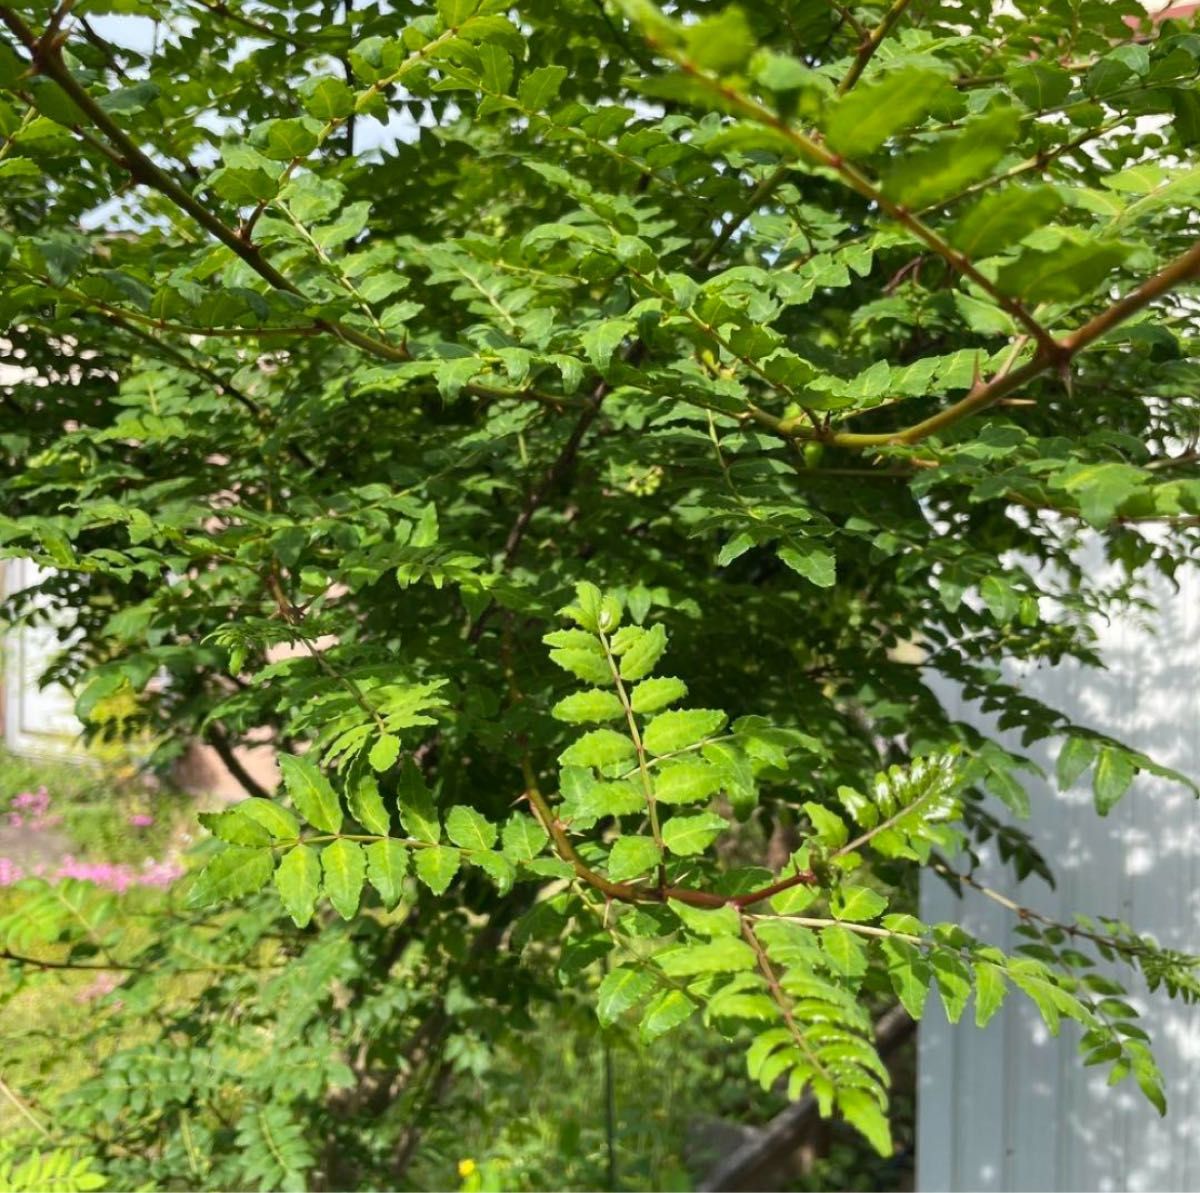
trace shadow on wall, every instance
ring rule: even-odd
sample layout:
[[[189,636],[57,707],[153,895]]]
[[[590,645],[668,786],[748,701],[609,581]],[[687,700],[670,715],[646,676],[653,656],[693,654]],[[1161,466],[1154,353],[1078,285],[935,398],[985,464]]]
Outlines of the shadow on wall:
[[[1169,1110],[1162,1120],[1131,1081],[1109,1089],[1106,1068],[1084,1069],[1077,1055],[1078,1026],[1067,1022],[1054,1040],[1024,996],[1013,995],[983,1033],[965,1022],[953,1030],[933,998],[921,1029],[918,1138],[919,1190],[1200,1190],[1200,1134],[1194,1126],[1200,1107],[1200,1009],[1147,993],[1140,979],[1125,970],[1120,974],[1144,1016],[1165,1081]],[[1121,803],[1103,820],[1094,812],[1089,778],[1062,795],[1051,784],[1030,780],[1033,815],[1028,825],[1058,880],[1056,891],[1035,877],[1018,886],[990,854],[979,878],[1055,919],[1069,920],[1078,912],[1116,917],[1168,946],[1200,953],[1200,802],[1174,782],[1141,773]],[[1180,575],[1180,591],[1160,583],[1158,616],[1137,615],[1098,628],[1107,671],[1090,670],[1073,663],[1009,672],[1027,691],[1086,726],[1111,735],[1192,777],[1200,777],[1200,568]],[[926,921],[957,919],[982,938],[1010,950],[1021,943],[1011,913],[970,890],[961,904],[943,884],[926,875],[921,908]],[[988,719],[941,686],[938,693],[962,718],[982,726]],[[1052,777],[1058,743],[1027,751]],[[1012,749],[1021,750],[1018,733],[1000,735]]]

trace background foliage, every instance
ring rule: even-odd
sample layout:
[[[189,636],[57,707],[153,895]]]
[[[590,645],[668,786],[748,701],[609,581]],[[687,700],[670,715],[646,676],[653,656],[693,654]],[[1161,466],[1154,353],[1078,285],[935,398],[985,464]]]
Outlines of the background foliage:
[[[752,1078],[812,1091],[888,1153],[887,1078],[872,1045],[872,1015],[897,997],[916,1016],[934,985],[949,1014],[986,1022],[1010,988],[1034,1000],[1050,1026],[1077,1019],[1084,1057],[1163,1102],[1144,1030],[1095,955],[1129,961],[1149,983],[1194,996],[1194,964],[1103,918],[1066,926],[1024,916],[1029,943],[1016,957],[910,914],[920,868],[969,884],[973,848],[993,837],[1019,874],[1050,872],[1019,827],[1036,765],[944,711],[935,684],[953,682],[1026,743],[1056,738],[1062,787],[1089,778],[1103,815],[1142,770],[1173,776],[1136,748],[1080,726],[1023,693],[1013,666],[1096,661],[1092,623],[1145,603],[1145,579],[1192,557],[1199,511],[1194,303],[1200,38],[1180,21],[1151,22],[1132,0],[865,3],[605,4],[593,0],[226,4],[225,0],[70,0],[0,6],[0,319],[17,376],[0,387],[0,543],[54,570],[4,605],[10,621],[60,619],[62,650],[48,677],[71,686],[94,739],[150,735],[159,768],[199,737],[223,753],[266,730],[284,754],[284,788],[207,818],[200,876],[165,895],[23,879],[3,928],[12,992],[60,979],[63,964],[125,975],[118,1000],[140,1029],[106,1036],[95,1078],[54,1109],[55,1126],[124,1184],[373,1187],[412,1179],[455,1080],[487,1080],[486,1056],[594,1001],[602,1023],[650,1041],[685,1022],[746,1049]],[[1084,538],[1102,541],[1111,569],[1080,566]]]

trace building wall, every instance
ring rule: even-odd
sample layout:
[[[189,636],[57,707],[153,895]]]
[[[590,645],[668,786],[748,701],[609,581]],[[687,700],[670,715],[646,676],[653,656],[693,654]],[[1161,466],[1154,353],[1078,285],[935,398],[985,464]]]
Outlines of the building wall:
[[[1136,978],[1133,985],[1165,1077],[1169,1111],[1161,1120],[1131,1081],[1109,1090],[1104,1069],[1084,1069],[1077,1058],[1078,1026],[1067,1022],[1054,1040],[1023,996],[1011,994],[1003,1010],[982,1033],[965,1020],[951,1030],[933,997],[920,1031],[917,1188],[926,1190],[1200,1190],[1200,1011],[1145,992]],[[1059,879],[1056,891],[1034,877],[1016,887],[995,864],[988,867],[991,885],[1055,919],[1069,920],[1074,912],[1112,915],[1172,946],[1200,953],[1200,805],[1189,792],[1166,780],[1140,774],[1126,797],[1105,820],[1094,814],[1088,780],[1064,796],[1045,784],[1034,783],[1031,829]],[[1200,777],[1200,570],[1191,570],[1176,593],[1160,584],[1161,614],[1149,624],[1134,616],[1100,628],[1106,673],[1065,664],[1028,673],[1027,688],[1077,721],[1125,741],[1193,777]],[[921,914],[929,922],[961,918],[968,929],[1008,950],[1020,944],[1010,912],[971,891],[961,903],[939,880],[925,879]],[[1048,750],[1033,753],[1052,776],[1054,759]],[[984,720],[966,707],[963,719]]]
[[[23,626],[0,632],[0,743],[13,752],[24,755],[86,758],[86,751],[80,741],[81,726],[74,713],[74,696],[59,685],[41,688],[38,679],[59,646],[54,625],[31,628]],[[173,781],[180,789],[226,799],[242,798],[247,792],[210,746],[193,741],[176,766]],[[259,743],[234,750],[238,760],[251,778],[269,791],[280,781],[273,747],[260,737]],[[43,573],[28,560],[0,561],[0,596],[37,584]]]

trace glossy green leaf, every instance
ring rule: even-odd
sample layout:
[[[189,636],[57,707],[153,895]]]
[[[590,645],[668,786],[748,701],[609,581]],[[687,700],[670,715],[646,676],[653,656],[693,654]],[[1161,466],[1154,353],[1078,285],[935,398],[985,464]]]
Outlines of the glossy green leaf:
[[[366,859],[359,844],[342,838],[329,844],[321,852],[321,865],[323,877],[323,890],[342,919],[350,920],[357,912],[366,875]]]
[[[657,756],[678,752],[696,744],[716,734],[726,723],[726,714],[717,710],[696,709],[664,712],[654,717],[644,731],[643,739],[646,750]]]
[[[304,928],[311,921],[320,890],[321,866],[316,850],[301,843],[284,853],[274,874],[274,881],[284,908],[297,927]]]
[[[403,893],[403,883],[408,867],[408,850],[394,838],[367,843],[363,849],[366,862],[366,876],[371,885],[378,893],[385,907],[392,908],[399,902]]]
[[[419,770],[411,759],[406,759],[401,771],[397,795],[400,822],[406,832],[416,840],[436,844],[441,838],[441,828],[432,796],[426,786]]]
[[[453,843],[466,849],[484,851],[491,850],[498,838],[498,830],[483,815],[476,810],[465,805],[455,805],[447,815],[445,826],[447,835]]]
[[[456,849],[440,845],[416,850],[413,865],[416,877],[436,895],[443,894],[459,870],[460,864],[460,854]]]
[[[347,806],[350,813],[368,832],[385,836],[391,831],[390,818],[379,791],[378,784],[374,776],[366,773],[361,773],[350,778],[347,783]]]
[[[597,1015],[602,1024],[611,1025],[624,1013],[639,1003],[652,992],[656,984],[654,977],[648,970],[622,966],[615,968],[606,974],[600,985],[597,996]]]
[[[644,680],[636,685],[630,693],[630,703],[634,712],[641,714],[648,714],[660,711],[684,698],[687,694],[687,685],[680,679],[669,677],[658,677]]]
[[[285,789],[302,818],[316,829],[331,833],[340,833],[343,823],[343,815],[338,798],[326,776],[308,759],[292,755],[280,755],[279,764]]]
[[[271,879],[273,871],[273,856],[270,848],[253,848],[231,845],[225,847],[208,862],[199,875],[189,894],[189,904],[197,908],[238,898],[258,890]]]
[[[861,84],[842,97],[827,113],[824,121],[826,137],[832,148],[847,157],[857,157],[873,152],[894,134],[920,124],[931,111],[949,101],[953,95],[952,87],[944,75],[930,70],[908,69],[889,72],[877,82]]]
[[[654,841],[647,837],[631,836],[622,836],[615,841],[609,853],[607,868],[609,878],[615,881],[622,882],[643,876],[655,868],[661,860],[660,852]]]
[[[691,815],[674,815],[662,825],[662,836],[664,844],[671,853],[681,856],[689,856],[704,852],[720,834],[728,829],[729,823],[722,817],[710,811]]]

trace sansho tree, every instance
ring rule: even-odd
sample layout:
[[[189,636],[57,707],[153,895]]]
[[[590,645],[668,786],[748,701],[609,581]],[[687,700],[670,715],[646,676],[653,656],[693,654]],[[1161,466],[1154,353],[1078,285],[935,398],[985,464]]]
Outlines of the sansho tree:
[[[58,618],[63,645],[48,677],[71,685],[92,733],[151,734],[163,766],[193,737],[212,743],[240,774],[235,747],[268,731],[281,752],[283,784],[208,818],[209,856],[161,937],[122,935],[121,901],[31,885],[5,927],[11,981],[36,983],[52,964],[128,968],[127,1003],[152,1007],[161,982],[191,974],[196,1000],[158,1015],[159,1034],[118,1051],[62,1118],[119,1172],[195,1184],[316,1182],[405,1167],[415,1136],[354,1133],[438,1096],[443,1077],[560,983],[650,1042],[690,1017],[745,1043],[752,1076],[816,1098],[888,1152],[887,1073],[873,1045],[872,1014],[897,998],[917,1017],[934,985],[950,1017],[986,1023],[1009,993],[1033,1000],[1051,1028],[1075,1019],[1083,1057],[1164,1102],[1145,1034],[1100,955],[1188,999],[1197,993],[1194,959],[1165,952],[1097,907],[1067,926],[1022,913],[1029,946],[1014,953],[912,915],[917,874],[971,884],[973,849],[990,838],[1021,875],[1050,870],[1019,826],[1035,764],[945,711],[930,681],[950,682],[1030,744],[1054,739],[1062,788],[1090,779],[1102,815],[1144,770],[1185,783],[1129,743],[1080,727],[1004,678],[1004,661],[1096,663],[1094,622],[1144,604],[1149,580],[1193,556],[1200,513],[1196,313],[1200,36],[1127,0],[678,2],[659,10],[640,0],[370,0],[63,0],[57,5],[0,3],[0,320],[12,373],[2,387],[0,543],[49,570],[35,589],[8,595],[8,620]],[[198,1059],[256,1046],[275,1062],[240,1075],[242,1096]],[[1099,541],[1111,567],[1083,567],[1083,541]]]

